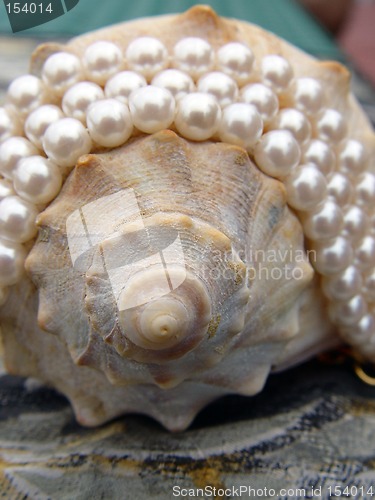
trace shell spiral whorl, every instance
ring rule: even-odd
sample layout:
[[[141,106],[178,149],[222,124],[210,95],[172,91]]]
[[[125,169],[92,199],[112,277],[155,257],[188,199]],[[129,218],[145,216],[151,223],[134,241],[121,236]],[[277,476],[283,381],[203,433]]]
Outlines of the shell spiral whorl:
[[[181,17],[187,22],[182,35],[177,17],[136,25],[126,33],[118,27],[73,41],[65,47],[41,49],[33,65],[33,74],[20,77],[10,85],[4,107],[0,108],[0,285],[0,304],[12,303],[12,291],[25,283],[24,265],[39,293],[38,320],[40,328],[55,334],[76,364],[98,369],[101,384],[126,385],[157,385],[145,411],[172,427],[173,423],[151,401],[168,397],[157,390],[171,389],[168,405],[184,406],[172,388],[181,383],[189,394],[192,381],[201,387],[196,408],[219,394],[236,391],[249,395],[260,389],[270,367],[285,364],[320,344],[333,345],[333,324],[343,339],[372,360],[375,356],[375,211],[374,134],[347,91],[347,72],[333,63],[319,63],[250,25],[219,19],[209,8],[195,7]],[[302,317],[308,317],[306,332],[318,328],[306,305],[310,297],[323,320],[322,335],[310,340],[301,330]],[[103,420],[124,410],[140,409],[136,394],[130,395],[122,407],[108,401]],[[243,351],[256,353],[258,344],[263,349],[259,360],[251,358],[252,375]],[[206,35],[206,21],[214,21],[215,35]],[[263,279],[262,272],[275,276],[282,266],[281,279]],[[101,417],[87,415],[81,420],[97,422]],[[242,374],[233,365],[247,365]],[[301,260],[296,259],[296,250],[301,250]],[[74,310],[74,318],[65,319]]]

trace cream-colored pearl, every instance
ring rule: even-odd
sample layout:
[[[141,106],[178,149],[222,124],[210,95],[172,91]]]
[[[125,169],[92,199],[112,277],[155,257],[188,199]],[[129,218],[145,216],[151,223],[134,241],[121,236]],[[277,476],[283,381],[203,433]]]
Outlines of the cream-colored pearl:
[[[25,133],[27,137],[37,148],[42,149],[43,147],[42,142],[44,134],[48,126],[60,119],[64,116],[60,108],[54,105],[45,105],[36,109],[30,114],[26,120],[25,125]]]
[[[360,207],[356,206],[348,206],[344,211],[344,234],[352,241],[357,241],[362,238],[365,234],[367,230],[369,223],[368,218],[364,211]]]
[[[262,135],[263,127],[262,119],[254,106],[243,103],[236,103],[228,106],[223,110],[221,122],[218,132],[220,139],[224,142],[237,145],[247,149],[251,148],[259,139]]]
[[[224,107],[236,101],[238,96],[238,88],[236,82],[229,76],[222,72],[211,72],[201,77],[197,84],[197,92],[208,93],[216,97],[220,106]]]
[[[227,74],[241,85],[248,81],[251,75],[254,61],[254,56],[250,48],[243,44],[238,42],[230,42],[220,48],[217,52],[217,68]]]
[[[330,147],[325,142],[318,140],[312,140],[306,144],[303,154],[303,161],[306,163],[313,163],[320,171],[325,177],[332,172],[335,166],[335,155]]]
[[[351,324],[350,327],[344,328],[340,332],[344,338],[351,344],[357,346],[362,346],[365,354],[368,350],[369,341],[375,336],[375,317],[371,314],[366,314],[355,324]]]
[[[185,138],[198,141],[206,140],[213,136],[219,127],[221,118],[221,110],[215,98],[211,94],[197,93],[191,93],[179,100],[175,120],[175,125],[179,133]]]
[[[12,179],[14,170],[18,161],[22,158],[38,154],[38,150],[31,142],[26,139],[22,137],[12,137],[4,141],[0,146],[0,172],[5,178]]]
[[[62,176],[59,168],[50,160],[40,156],[33,156],[20,160],[17,165],[14,175],[14,187],[18,195],[24,199],[35,204],[44,204],[53,200],[60,190],[62,183]]]
[[[286,90],[292,80],[293,76],[293,70],[289,62],[285,58],[278,55],[268,55],[263,58],[261,62],[261,68],[262,78],[264,83],[270,86],[278,93]]]
[[[305,164],[294,169],[285,180],[285,186],[287,194],[287,200],[289,205],[296,209],[303,211],[308,211],[313,209],[319,205],[327,196],[327,187],[325,177],[311,164]]]
[[[320,111],[324,104],[324,92],[321,84],[317,79],[305,77],[307,78],[297,78],[294,83],[293,96],[296,108],[309,115],[312,115]]]
[[[64,118],[48,126],[43,139],[44,150],[51,159],[60,166],[65,167],[70,167],[74,166],[81,155],[89,153],[92,147],[92,143],[88,132],[79,120],[71,118]]]
[[[256,146],[254,152],[255,159],[258,166],[264,173],[276,178],[283,179],[289,174],[292,169],[298,165],[300,158],[300,149],[298,143],[289,131],[274,130],[264,134]]]
[[[167,50],[160,40],[146,36],[137,38],[128,45],[126,52],[126,58],[129,68],[134,71],[141,74],[149,80],[157,73],[168,67],[168,54]]]
[[[311,262],[320,274],[327,275],[332,275],[341,272],[351,264],[353,260],[353,251],[350,242],[346,239],[340,236],[336,238],[323,243],[317,243],[315,251],[315,259]]]
[[[301,144],[305,143],[310,139],[311,135],[311,127],[310,123],[302,112],[292,108],[288,108],[280,111],[273,123],[273,128],[279,129],[286,130],[290,131],[297,141]]]
[[[171,93],[166,89],[149,85],[134,91],[129,97],[129,106],[132,120],[136,127],[143,132],[151,134],[167,128],[172,124],[175,114],[175,101]]]
[[[345,173],[343,174],[356,176],[362,172],[366,167],[367,155],[364,146],[360,142],[355,140],[349,139],[340,147],[338,157],[338,162],[339,170]]]
[[[105,99],[91,104],[88,110],[87,117],[87,123],[88,129],[93,140],[102,146],[109,147],[117,147],[126,142],[130,136],[133,130],[133,125],[128,106],[121,102],[115,99]]]
[[[343,301],[333,302],[329,305],[329,312],[331,317],[337,324],[346,326],[353,325],[359,322],[362,317],[367,313],[367,309],[366,302],[362,295],[356,295],[347,301]]]
[[[37,231],[36,225],[35,223],[38,212],[35,206],[17,196],[12,196],[6,198],[0,202],[0,233],[1,237],[18,243],[23,243],[33,238]]]
[[[332,300],[348,300],[359,293],[361,291],[363,282],[362,279],[361,274],[356,266],[352,265],[341,272],[330,276],[324,276],[322,279],[322,285],[325,295]]]
[[[135,72],[131,71],[123,71],[116,74],[108,80],[105,86],[104,93],[107,98],[115,98],[119,100],[125,104],[128,104],[128,99],[131,92],[147,85],[146,79],[141,75]]]
[[[265,123],[269,123],[277,114],[279,109],[279,103],[278,99],[276,95],[272,90],[272,89],[265,85],[257,83],[253,84],[250,84],[244,87],[241,92],[241,100],[246,103],[254,105],[257,109]]]
[[[22,125],[16,114],[13,110],[8,108],[0,107],[0,143],[8,139],[13,136],[17,136],[22,135],[23,130],[22,129]]]
[[[331,238],[338,236],[343,226],[343,215],[339,206],[333,200],[326,200],[322,206],[316,211],[307,214],[303,220],[304,235],[314,240],[319,240]]]
[[[24,264],[27,253],[23,246],[20,244],[5,240],[0,240],[0,287],[15,285],[21,278],[24,271]]]
[[[47,86],[51,89],[54,94],[61,96],[68,88],[82,79],[83,74],[79,58],[73,54],[66,52],[58,52],[49,56],[45,62],[42,69],[42,79]]]
[[[340,173],[335,173],[329,176],[328,183],[328,192],[329,196],[335,200],[337,204],[343,207],[349,203],[352,195],[352,187],[350,182],[347,177]]]
[[[9,288],[5,286],[0,286],[0,307],[4,305],[6,302],[8,298],[9,294]],[[1,282],[1,278],[0,276],[0,280]]]
[[[361,240],[356,248],[355,252],[356,262],[359,268],[367,270],[375,266],[375,238],[367,235]]]
[[[151,83],[155,86],[164,88],[170,91],[174,98],[177,100],[194,91],[195,87],[194,83],[191,77],[187,74],[181,71],[174,69],[168,69],[157,74],[153,79]]]
[[[24,75],[13,80],[8,89],[7,96],[8,101],[21,116],[25,116],[37,107],[43,104],[46,98],[46,91],[42,80],[32,75]]]
[[[9,196],[11,196],[15,194],[15,192],[13,188],[13,183],[12,185],[11,181],[4,179],[0,179],[0,201]]]
[[[369,172],[365,172],[359,176],[357,184],[355,189],[356,191],[356,200],[359,205],[365,210],[372,211],[375,204],[375,175]]]
[[[337,143],[344,139],[347,132],[347,127],[344,118],[341,113],[334,109],[327,109],[319,114],[316,123],[316,132],[319,139],[329,142]]]
[[[120,48],[114,43],[107,41],[97,41],[87,47],[83,55],[82,61],[86,77],[90,80],[100,85],[104,85],[107,80],[116,73],[120,71],[123,65],[123,57]]]
[[[371,302],[375,302],[375,270],[372,270],[370,275],[365,277],[366,281],[365,282],[365,295],[367,299]]]
[[[67,116],[77,119],[83,124],[86,125],[86,113],[88,108],[91,104],[104,98],[104,93],[100,86],[94,83],[84,81],[86,82],[80,82],[72,86],[64,95],[62,102],[62,109]]]
[[[208,72],[213,68],[214,62],[214,53],[209,43],[201,38],[191,37],[181,39],[175,46],[174,49],[173,66],[189,74],[194,80],[203,74]]]

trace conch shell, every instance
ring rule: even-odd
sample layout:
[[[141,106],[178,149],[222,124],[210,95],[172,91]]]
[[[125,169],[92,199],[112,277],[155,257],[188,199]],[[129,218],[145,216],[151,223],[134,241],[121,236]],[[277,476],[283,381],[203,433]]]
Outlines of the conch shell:
[[[349,91],[349,74],[339,63],[317,61],[254,25],[218,17],[209,7],[196,6],[184,14],[129,22],[76,38],[65,46],[49,44],[35,50],[30,74],[10,84],[6,106],[0,110],[0,183],[0,281],[3,306],[0,315],[6,366],[10,373],[36,377],[58,389],[70,399],[79,422],[92,427],[124,413],[135,412],[152,416],[170,430],[186,429],[202,406],[225,394],[253,395],[261,390],[270,371],[283,369],[345,341],[371,360],[375,358],[375,250],[374,227],[375,176],[372,172],[375,141],[372,128]]]

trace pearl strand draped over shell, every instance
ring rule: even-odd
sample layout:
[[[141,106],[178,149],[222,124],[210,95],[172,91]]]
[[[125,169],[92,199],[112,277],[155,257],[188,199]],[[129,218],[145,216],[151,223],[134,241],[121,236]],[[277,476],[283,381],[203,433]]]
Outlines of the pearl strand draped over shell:
[[[33,238],[36,232],[35,220],[40,206],[52,201],[61,188],[63,169],[74,167],[79,157],[97,147],[112,148],[122,145],[136,132],[150,134],[173,126],[181,136],[193,141],[217,140],[244,147],[262,172],[285,183],[288,203],[297,212],[317,257],[311,263],[323,277],[323,290],[330,302],[330,316],[341,328],[344,338],[364,350],[362,339],[375,338],[374,270],[375,262],[374,216],[375,196],[375,174],[367,169],[369,153],[360,141],[347,135],[347,127],[340,110],[328,107],[322,82],[310,76],[294,77],[292,65],[280,55],[267,55],[257,62],[250,47],[238,42],[231,42],[215,50],[206,40],[194,36],[178,40],[171,54],[159,39],[145,36],[134,39],[126,48],[105,40],[93,43],[85,51],[81,60],[73,53],[61,51],[47,57],[39,77],[32,75],[19,76],[9,87],[6,105],[0,109],[0,222],[0,260],[5,263],[0,274],[0,303],[6,300],[6,287],[15,284],[22,273],[22,265],[26,252],[22,244]],[[61,107],[56,104],[56,96],[61,97]],[[259,74],[254,69],[257,63]]]

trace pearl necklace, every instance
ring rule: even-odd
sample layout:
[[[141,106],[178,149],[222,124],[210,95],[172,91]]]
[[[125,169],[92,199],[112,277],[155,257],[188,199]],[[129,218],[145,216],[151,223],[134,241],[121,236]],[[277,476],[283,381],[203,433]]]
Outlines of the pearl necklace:
[[[48,57],[42,69],[41,78],[31,75],[20,76],[9,85],[6,105],[0,109],[0,281],[0,304],[5,303],[9,286],[16,284],[21,278],[27,253],[25,245],[38,233],[35,221],[39,212],[56,197],[62,186],[64,170],[75,165],[79,157],[97,146],[111,148],[124,144],[136,130],[150,134],[173,126],[181,136],[193,141],[218,140],[245,148],[260,170],[284,183],[289,205],[299,217],[310,248],[314,249],[315,257],[311,263],[322,278],[322,289],[329,301],[329,314],[344,339],[368,356],[375,355],[375,175],[366,170],[369,159],[363,144],[347,136],[345,119],[337,110],[327,107],[323,86],[316,78],[294,78],[292,67],[286,59],[277,55],[267,55],[259,62],[260,76],[257,81],[253,70],[254,56],[249,47],[237,42],[228,43],[215,52],[206,40],[191,37],[180,40],[175,46],[171,55],[158,39],[142,36],[129,44],[123,57],[121,48],[109,41],[98,41],[88,47],[81,60],[69,52],[58,52]],[[292,97],[292,107],[280,109],[284,96]]]

